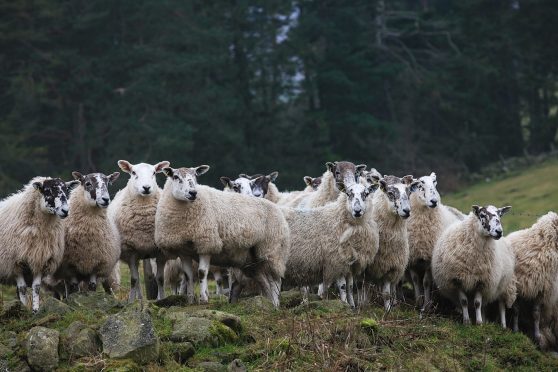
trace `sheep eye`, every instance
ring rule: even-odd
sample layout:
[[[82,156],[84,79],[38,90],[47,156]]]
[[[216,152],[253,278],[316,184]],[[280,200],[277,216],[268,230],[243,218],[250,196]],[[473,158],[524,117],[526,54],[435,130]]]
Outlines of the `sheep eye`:
[[[85,185],[85,186],[90,187],[91,185],[91,183],[90,182],[86,182]]]
[[[180,178],[176,175],[174,175],[173,178],[174,180],[178,180]]]
[[[137,172],[133,171],[130,173],[135,176],[137,174],[135,173]]]

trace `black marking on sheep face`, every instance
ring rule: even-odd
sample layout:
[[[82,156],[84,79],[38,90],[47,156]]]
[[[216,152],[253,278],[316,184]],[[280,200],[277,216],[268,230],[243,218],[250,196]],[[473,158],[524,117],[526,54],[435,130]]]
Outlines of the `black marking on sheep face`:
[[[359,183],[354,183],[346,187],[341,181],[337,186],[339,190],[347,195],[347,206],[349,210],[354,218],[360,218],[365,214],[366,210],[366,198],[371,194],[371,189]]]
[[[110,199],[110,195],[108,189],[108,185],[112,184],[119,176],[118,171],[108,176],[107,176],[102,173],[92,173],[85,176],[82,175],[78,172],[73,172],[73,177],[79,180],[89,198],[91,204],[103,208],[109,207]]]
[[[188,168],[184,167],[176,169],[169,167],[164,168],[164,172],[167,177],[172,179],[172,194],[177,200],[190,201],[194,201],[197,196],[196,186],[197,184],[197,177],[205,173],[209,170],[209,166],[204,165],[193,168]]]
[[[503,235],[503,228],[501,224],[501,218],[511,207],[496,208],[496,207],[490,205],[485,207],[481,206],[473,205],[473,211],[476,217],[478,218],[483,230],[487,236],[490,236],[496,240],[500,239]]]
[[[250,181],[253,196],[262,198],[266,196],[268,192],[270,182],[274,182],[278,175],[278,172],[273,172],[266,176],[260,176]]]
[[[317,190],[320,185],[322,181],[322,177],[320,176],[318,177],[312,178],[310,186],[314,189],[312,190]]]
[[[440,196],[436,188],[437,184],[436,176],[433,171],[430,176],[424,176],[419,178],[416,191],[419,198],[424,204],[426,206],[430,208],[435,208],[439,204]]]
[[[44,207],[47,212],[51,214],[55,214],[62,218],[67,217],[69,212],[68,201],[68,197],[69,193],[78,183],[74,181],[67,184],[59,178],[55,178],[53,179],[48,179],[42,182],[36,182],[32,185],[41,192],[44,202]]]
[[[347,186],[354,182],[354,183],[358,183],[359,178],[366,169],[366,165],[360,165],[356,166],[354,163],[346,161],[339,161],[341,162],[328,163],[328,169],[333,173],[336,183],[343,182]]]
[[[410,215],[410,207],[409,196],[412,191],[411,186],[413,183],[412,176],[406,176],[402,178],[390,175],[385,175],[379,182],[381,190],[385,193],[394,212],[402,218],[407,219]]]

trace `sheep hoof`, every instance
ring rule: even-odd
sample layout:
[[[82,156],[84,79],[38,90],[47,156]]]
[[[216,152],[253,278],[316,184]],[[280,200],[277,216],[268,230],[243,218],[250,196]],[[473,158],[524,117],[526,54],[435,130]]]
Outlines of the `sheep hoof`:
[[[95,292],[97,289],[97,284],[93,282],[90,282],[88,285],[88,290],[91,291]]]
[[[470,319],[464,319],[463,322],[464,325],[471,325],[471,323]]]

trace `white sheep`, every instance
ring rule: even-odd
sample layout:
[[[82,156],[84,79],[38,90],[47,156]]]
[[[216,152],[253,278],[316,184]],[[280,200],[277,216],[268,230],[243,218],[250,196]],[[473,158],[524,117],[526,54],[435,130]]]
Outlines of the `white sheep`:
[[[367,208],[368,204],[365,199],[375,190],[353,182],[349,187],[339,182],[337,187],[342,191],[335,202],[317,208],[305,209],[282,208],[291,231],[291,252],[285,275],[285,282],[295,285],[306,286],[323,283],[325,288],[341,278],[350,277],[352,273],[358,274],[373,260],[378,248],[378,228]],[[323,291],[320,296],[325,297],[327,292]]]
[[[89,291],[97,291],[97,278],[102,278],[105,290],[110,293],[111,289],[108,281],[120,257],[120,239],[116,226],[107,216],[107,208],[110,203],[110,195],[107,187],[118,179],[120,173],[116,172],[107,176],[101,173],[92,173],[85,176],[78,172],[72,172],[73,176],[80,184],[70,197],[69,202],[71,213],[68,218],[64,220],[65,247],[62,263],[54,275],[54,279],[63,280],[70,283],[70,293],[78,291],[80,281],[87,281]]]
[[[534,336],[536,341],[540,342],[541,335],[540,331],[541,307],[553,307],[557,303],[551,302],[558,287],[556,280],[558,276],[558,214],[550,212],[540,218],[529,228],[514,232],[503,239],[511,246],[516,258],[515,265],[515,274],[517,282],[517,299],[533,302],[532,312],[534,323]],[[513,327],[516,332],[518,328],[518,305],[514,304],[515,313]]]
[[[160,193],[156,180],[156,174],[161,172],[163,168],[169,166],[169,161],[163,161],[153,165],[142,163],[134,165],[125,160],[119,160],[118,164],[121,170],[131,175],[125,188],[119,191],[114,198],[108,209],[108,216],[115,224],[119,231],[121,242],[121,259],[129,265],[131,278],[131,287],[129,296],[130,302],[143,296],[140,288],[138,267],[140,259],[156,258],[158,268],[156,277],[158,290],[158,299],[164,298],[164,267],[166,259],[155,243],[154,235],[155,229],[155,215]]]
[[[193,276],[191,260],[195,259],[199,262],[200,290],[200,303],[208,302],[207,278],[210,261],[221,267],[236,267],[242,269],[244,274],[255,279],[275,306],[279,306],[279,296],[281,280],[289,253],[289,228],[279,208],[271,202],[258,198],[248,198],[237,193],[225,192],[206,186],[197,184],[197,177],[208,170],[209,166],[204,165],[194,168],[163,168],[167,178],[157,209],[155,239],[158,246],[170,257],[180,257],[188,280],[188,296],[193,292]]]
[[[70,191],[80,183],[76,181],[65,182],[57,178],[35,177],[23,189],[0,202],[0,281],[5,282],[11,282],[15,279],[19,298],[23,304],[27,304],[26,292],[28,287],[24,276],[30,274],[32,278],[32,311],[37,312],[39,308],[41,282],[43,277],[53,274],[60,264],[64,253],[64,231],[61,219],[65,218],[70,214],[67,199]]]
[[[304,190],[300,191],[280,192],[274,182],[278,175],[278,172],[273,172],[266,176],[262,176],[251,178],[250,183],[252,191],[252,195],[258,197],[263,197],[272,202],[282,206],[290,206],[294,207],[298,205],[302,199],[315,190],[312,185],[313,180],[310,176],[308,182],[305,176],[305,183],[310,182]],[[315,181],[316,189],[320,182],[321,182],[321,177],[317,177],[320,181]]]
[[[426,310],[430,304],[431,298],[432,277],[431,264],[432,252],[437,241],[444,230],[459,219],[454,213],[441,203],[440,196],[437,190],[437,182],[436,175],[433,171],[429,176],[419,177],[417,191],[410,195],[411,215],[407,222],[407,227],[409,239],[409,248],[410,252],[408,269],[413,283],[416,304],[420,305],[422,299],[422,311]]]
[[[385,176],[379,180],[380,190],[373,195],[373,219],[377,223],[379,232],[379,249],[372,263],[366,270],[366,277],[377,283],[381,284],[385,310],[390,311],[396,296],[396,287],[403,276],[408,263],[409,255],[409,246],[406,219],[412,214],[408,196],[418,188],[418,182],[413,180],[412,176],[408,175],[402,178],[391,176]]]
[[[502,238],[503,230],[500,219],[511,207],[498,208],[491,206],[482,207],[474,205],[473,210],[464,221],[456,222],[443,232],[434,249],[432,257],[432,271],[434,280],[443,295],[457,304],[461,304],[464,324],[470,324],[468,305],[468,295],[474,295],[474,304],[477,324],[482,324],[482,306],[495,301],[499,302],[501,323],[502,327],[506,327],[505,308],[510,308],[516,299],[516,284],[514,272],[515,259],[514,254],[509,244]]]
[[[249,196],[253,196],[251,185],[251,177],[241,175],[233,181],[228,177],[220,177],[221,182],[224,186],[224,191],[232,192],[236,192],[243,195]]]

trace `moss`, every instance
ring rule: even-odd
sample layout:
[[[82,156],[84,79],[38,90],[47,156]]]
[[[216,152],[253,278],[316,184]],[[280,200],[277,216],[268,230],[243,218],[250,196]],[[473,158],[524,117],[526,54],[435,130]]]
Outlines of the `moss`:
[[[163,316],[154,316],[153,319],[153,325],[157,334],[161,340],[167,340],[171,336],[173,328],[173,325],[172,320]]]
[[[234,342],[238,341],[239,337],[232,329],[227,326],[216,320],[213,320],[209,329],[210,334],[214,337],[216,342],[220,345],[225,344],[230,342]]]
[[[374,333],[378,331],[379,329],[379,325],[377,321],[373,319],[369,318],[366,318],[361,320],[360,325],[363,330],[367,333]]]
[[[116,372],[140,372],[143,370],[135,362],[129,359],[119,359],[121,360],[113,359],[108,359],[106,363],[105,370]]]

